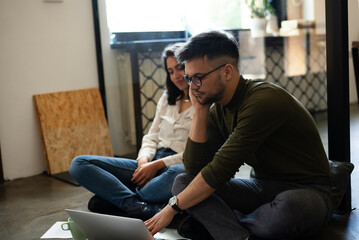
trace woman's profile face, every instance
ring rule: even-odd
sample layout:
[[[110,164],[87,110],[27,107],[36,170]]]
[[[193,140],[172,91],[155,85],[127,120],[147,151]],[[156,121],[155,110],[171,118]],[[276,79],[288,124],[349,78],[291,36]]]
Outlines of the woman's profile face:
[[[178,63],[176,59],[173,56],[166,58],[167,70],[170,75],[170,78],[173,83],[175,84],[178,89],[182,91],[186,90],[189,86],[188,85],[183,79],[183,75],[185,75],[185,72],[183,66]]]

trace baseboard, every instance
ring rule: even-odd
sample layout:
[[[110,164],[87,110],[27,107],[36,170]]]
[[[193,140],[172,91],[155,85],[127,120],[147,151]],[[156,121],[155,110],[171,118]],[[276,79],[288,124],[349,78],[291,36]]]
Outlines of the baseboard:
[[[76,186],[80,186],[71,176],[69,173],[70,172],[63,172],[59,173],[56,174],[51,175],[49,175],[57,179],[71,184]]]

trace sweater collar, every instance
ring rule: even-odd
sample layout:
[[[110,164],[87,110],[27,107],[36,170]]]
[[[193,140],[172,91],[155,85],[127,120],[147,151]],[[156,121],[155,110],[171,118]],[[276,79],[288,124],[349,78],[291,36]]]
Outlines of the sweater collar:
[[[230,110],[231,111],[236,109],[242,103],[245,89],[245,81],[241,74],[239,80],[239,81],[236,88],[235,92],[232,98],[228,104],[224,106],[226,108]]]

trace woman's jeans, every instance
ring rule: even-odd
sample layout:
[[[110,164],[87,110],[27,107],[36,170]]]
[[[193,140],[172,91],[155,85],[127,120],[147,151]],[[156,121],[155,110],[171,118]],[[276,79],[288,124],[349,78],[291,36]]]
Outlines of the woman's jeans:
[[[140,187],[131,182],[134,171],[138,168],[138,163],[136,160],[121,158],[87,155],[82,155],[73,159],[69,171],[72,177],[81,185],[98,196],[110,202],[122,210],[125,210],[128,205],[136,205],[142,202],[160,204],[167,203],[168,199],[172,196],[171,190],[175,177],[179,174],[185,172],[183,164],[177,164],[164,168],[158,172],[156,176],[152,179],[144,186]],[[166,148],[162,148],[157,150],[156,156],[153,160],[159,159],[176,153],[172,149]]]

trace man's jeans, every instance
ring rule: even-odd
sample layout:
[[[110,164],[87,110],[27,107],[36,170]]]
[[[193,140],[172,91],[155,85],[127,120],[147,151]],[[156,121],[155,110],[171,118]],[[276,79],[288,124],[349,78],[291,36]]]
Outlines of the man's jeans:
[[[329,187],[322,185],[303,185],[281,181],[249,179],[231,179],[208,198],[197,205],[186,210],[190,215],[203,224],[215,240],[224,240],[244,239],[251,235],[267,239],[305,239],[319,234],[322,229],[330,218],[332,214],[332,204],[331,204]],[[175,180],[172,191],[174,195],[177,195],[187,187],[194,178],[187,174],[179,174]]]
[[[178,164],[167,167],[158,172],[157,176],[152,179],[143,187],[139,187],[131,182],[134,171],[138,168],[138,163],[136,160],[121,158],[87,155],[82,155],[73,159],[69,171],[72,177],[81,185],[98,196],[110,202],[124,211],[128,205],[135,205],[142,201],[149,203],[154,203],[159,204],[166,203],[172,195],[171,190],[174,179],[180,173],[185,173],[183,164]],[[154,159],[159,159],[177,153],[168,148],[162,148],[158,150]]]

